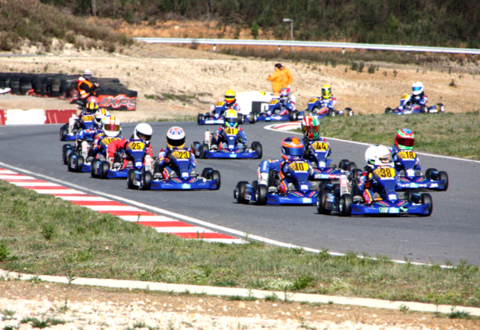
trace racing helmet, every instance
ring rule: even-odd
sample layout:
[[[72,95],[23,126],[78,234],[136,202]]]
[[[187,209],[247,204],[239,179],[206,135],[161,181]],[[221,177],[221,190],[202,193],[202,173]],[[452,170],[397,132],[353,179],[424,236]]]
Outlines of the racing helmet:
[[[90,95],[87,99],[87,103],[90,102],[94,102],[98,104],[100,103],[99,98],[97,96],[93,95],[91,97]]]
[[[304,150],[304,146],[302,141],[296,137],[287,137],[282,140],[281,147],[282,158],[288,161],[292,161],[296,160],[303,159]]]
[[[224,114],[224,127],[236,128],[238,125],[238,116],[237,111],[236,111],[232,109],[228,109]]]
[[[102,128],[106,136],[111,137],[115,137],[120,135],[122,130],[121,129],[121,123],[119,118],[114,116],[104,116],[102,119]]]
[[[108,111],[107,110],[103,108],[99,108],[95,113],[95,119],[99,125],[100,123],[101,125],[103,118],[109,115]]]
[[[235,91],[231,90],[227,90],[225,94],[225,101],[228,106],[233,106],[235,104],[236,100],[236,95]]]
[[[286,102],[290,97],[290,88],[282,88],[280,91],[279,96],[281,101]]]
[[[403,128],[398,130],[395,136],[395,140],[394,144],[398,149],[403,150],[413,150],[414,144],[414,134],[412,130],[405,128]]]
[[[323,85],[322,88],[322,97],[323,99],[327,99],[331,98],[332,94],[331,87],[330,85]]]
[[[99,107],[97,103],[93,101],[86,103],[86,111],[90,113],[95,113],[95,111],[97,111]]]
[[[134,138],[137,139],[142,139],[149,143],[153,134],[153,130],[151,126],[149,124],[145,123],[140,123],[135,127],[134,132]]]
[[[84,72],[83,77],[88,80],[92,77],[92,72],[88,69],[87,68]]]
[[[415,95],[420,95],[422,94],[424,90],[423,85],[422,83],[417,81],[412,84],[412,94]]]
[[[170,128],[169,129],[166,136],[167,144],[167,145],[169,149],[178,148],[183,148],[185,145],[186,136],[184,130],[180,127],[175,126]]]
[[[373,145],[368,148],[365,153],[365,158],[366,162],[369,167],[373,168],[380,165],[387,166],[393,166],[392,156],[390,151],[387,147],[378,145]]]
[[[319,138],[320,121],[318,117],[316,116],[307,116],[305,117],[304,117],[301,123],[302,130],[304,135],[306,139],[313,140]]]

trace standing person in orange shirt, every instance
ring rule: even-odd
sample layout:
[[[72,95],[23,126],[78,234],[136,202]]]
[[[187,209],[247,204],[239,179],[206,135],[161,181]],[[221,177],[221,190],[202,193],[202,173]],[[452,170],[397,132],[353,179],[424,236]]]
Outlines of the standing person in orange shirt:
[[[275,63],[275,72],[267,77],[267,80],[272,82],[272,87],[274,96],[278,96],[281,89],[287,86],[288,86],[288,79],[285,73],[281,68],[283,67],[281,63],[277,63],[276,65]]]
[[[286,86],[283,87],[285,88],[290,88],[291,90],[291,87],[293,80],[291,72],[289,69],[282,65],[281,69],[284,73],[286,77]]]

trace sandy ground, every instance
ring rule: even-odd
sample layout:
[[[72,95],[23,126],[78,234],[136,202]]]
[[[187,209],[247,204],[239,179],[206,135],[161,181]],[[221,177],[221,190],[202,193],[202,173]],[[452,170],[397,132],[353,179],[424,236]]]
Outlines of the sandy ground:
[[[122,49],[122,53],[110,53],[99,51],[80,51],[67,47],[63,50],[46,56],[22,57],[2,57],[0,61],[0,72],[39,72],[79,74],[88,67],[98,77],[118,77],[129,89],[138,90],[137,110],[133,112],[118,112],[118,116],[124,121],[137,121],[155,118],[173,118],[207,111],[210,103],[223,97],[226,90],[231,88],[238,92],[257,90],[271,91],[271,85],[265,78],[273,72],[275,61],[268,61],[251,58],[247,59],[210,52],[163,45],[138,44],[128,48]],[[380,64],[374,74],[367,73],[367,65],[363,73],[352,71],[345,64],[335,67],[318,64],[295,63],[283,62],[291,70],[294,79],[292,88],[297,100],[297,108],[301,110],[305,109],[309,97],[320,94],[322,84],[330,84],[338,101],[337,108],[351,107],[356,114],[383,113],[386,106],[394,107],[398,105],[400,95],[411,92],[411,84],[418,80],[423,82],[430,104],[443,103],[447,112],[466,112],[480,109],[480,69],[470,62],[469,73],[450,73],[446,68]],[[51,98],[38,98],[22,96],[5,97],[0,95],[0,108],[7,109],[69,109],[74,108],[68,102]],[[146,95],[154,98],[148,100]]]

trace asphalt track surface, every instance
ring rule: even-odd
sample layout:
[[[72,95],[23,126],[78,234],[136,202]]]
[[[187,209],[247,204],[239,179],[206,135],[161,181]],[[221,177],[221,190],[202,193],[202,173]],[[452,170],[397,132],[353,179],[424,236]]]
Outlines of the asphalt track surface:
[[[59,141],[59,125],[40,125],[36,126],[4,126],[0,128],[0,161],[4,163],[90,189],[122,197],[219,225],[282,242],[317,249],[327,249],[332,252],[366,254],[371,256],[384,255],[397,260],[410,260],[414,262],[437,262],[444,265],[448,261],[456,265],[463,259],[470,264],[480,265],[480,197],[479,186],[480,163],[420,155],[422,168],[434,167],[449,174],[450,186],[447,192],[432,192],[433,202],[433,214],[429,217],[341,217],[334,215],[318,215],[314,206],[262,206],[237,204],[233,197],[233,191],[238,181],[243,180],[251,181],[256,179],[259,160],[198,160],[198,172],[207,166],[220,170],[222,182],[220,191],[144,191],[128,190],[124,179],[102,180],[90,178],[90,173],[70,173],[61,160],[61,150],[64,143]],[[288,134],[262,129],[267,124],[243,125],[249,142],[260,141],[263,146],[263,158],[277,159],[280,155],[280,142]],[[199,126],[193,122],[175,123],[151,123],[154,131],[152,142],[155,155],[165,144],[165,136],[168,128],[175,125],[183,126],[187,134],[187,145],[194,141],[202,141],[205,129],[216,130],[218,126]],[[336,163],[345,158],[363,166],[366,146],[352,143],[330,140],[332,148],[332,158]],[[131,136],[135,123],[123,124],[124,136]]]

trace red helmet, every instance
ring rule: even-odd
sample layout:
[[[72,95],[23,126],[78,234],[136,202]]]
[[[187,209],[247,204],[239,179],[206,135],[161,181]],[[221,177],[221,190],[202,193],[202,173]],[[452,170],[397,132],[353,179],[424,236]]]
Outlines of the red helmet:
[[[281,148],[282,156],[285,160],[290,161],[298,160],[299,159],[303,159],[304,150],[304,146],[302,141],[296,137],[287,137],[282,140]]]
[[[395,136],[395,145],[398,149],[403,150],[413,150],[414,142],[414,134],[412,130],[405,128],[403,128],[398,130]]]
[[[312,140],[319,138],[320,134],[319,132],[320,126],[320,121],[317,116],[307,116],[305,117],[304,117],[301,123],[302,130],[304,135],[307,139]]]

